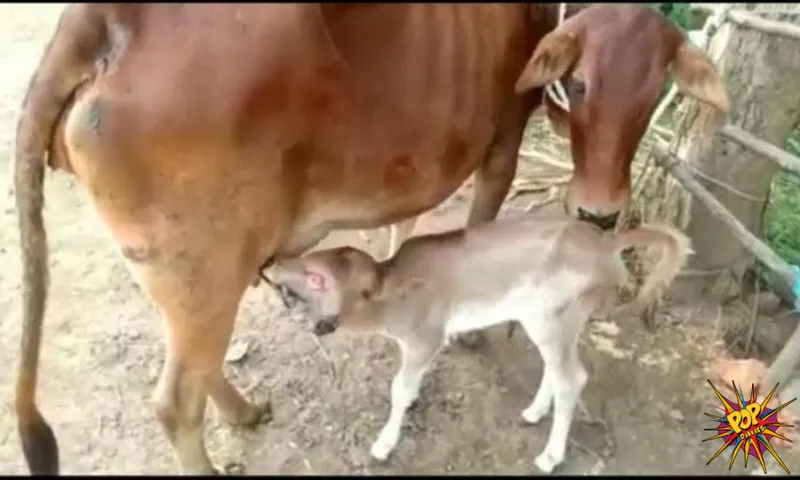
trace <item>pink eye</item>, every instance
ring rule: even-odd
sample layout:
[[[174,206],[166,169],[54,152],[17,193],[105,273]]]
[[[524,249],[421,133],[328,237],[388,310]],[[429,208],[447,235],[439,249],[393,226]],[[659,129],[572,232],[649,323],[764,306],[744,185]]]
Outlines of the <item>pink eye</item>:
[[[323,290],[325,287],[325,280],[324,276],[318,273],[314,272],[309,272],[307,275],[306,280],[309,287],[315,290]]]

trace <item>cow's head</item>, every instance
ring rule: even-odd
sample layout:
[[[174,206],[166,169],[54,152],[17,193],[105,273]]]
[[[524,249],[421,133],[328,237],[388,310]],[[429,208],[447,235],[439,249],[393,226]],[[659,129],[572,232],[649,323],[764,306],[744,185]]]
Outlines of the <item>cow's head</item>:
[[[727,94],[719,76],[709,59],[689,42],[681,31],[660,13],[641,6],[608,4],[588,7],[569,19],[541,40],[516,83],[517,92],[544,86],[560,78],[566,90],[571,111],[565,112],[545,94],[545,106],[555,131],[562,136],[569,134],[575,171],[568,189],[565,206],[570,215],[590,221],[606,229],[613,227],[621,211],[628,206],[630,198],[630,166],[670,70],[681,92],[726,112],[728,108]]]

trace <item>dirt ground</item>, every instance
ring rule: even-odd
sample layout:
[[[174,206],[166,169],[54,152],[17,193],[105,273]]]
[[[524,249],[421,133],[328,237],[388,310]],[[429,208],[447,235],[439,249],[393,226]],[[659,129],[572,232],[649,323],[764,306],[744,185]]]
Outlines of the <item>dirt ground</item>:
[[[398,365],[396,348],[381,337],[334,335],[321,340],[336,369],[336,377],[307,325],[288,319],[273,293],[264,286],[249,289],[242,304],[233,342],[236,359],[226,365],[227,375],[254,400],[272,394],[275,420],[250,432],[218,422],[210,407],[205,435],[214,462],[242,461],[248,474],[426,474],[449,473],[502,474],[539,474],[531,462],[543,447],[551,424],[548,418],[539,426],[524,426],[520,414],[532,398],[541,376],[541,359],[520,329],[509,341],[502,326],[489,331],[489,342],[475,352],[456,346],[440,355],[424,384],[420,406],[408,415],[402,443],[386,465],[371,461],[368,451],[388,413],[389,382]],[[51,287],[41,368],[40,403],[60,442],[62,472],[72,474],[170,474],[178,469],[149,402],[164,355],[158,316],[124,267],[115,248],[75,182],[62,173],[48,174],[46,188],[46,215],[51,253]],[[709,326],[728,312],[717,304],[667,305],[658,313],[659,331],[648,332],[637,317],[591,322],[583,336],[581,354],[591,377],[582,399],[594,421],[575,421],[566,464],[559,472],[576,474],[649,473],[694,474],[727,472],[727,456],[705,465],[719,445],[701,442],[714,397],[705,380],[704,365],[722,348]],[[20,308],[20,270],[16,219],[9,178],[16,118],[27,82],[53,29],[61,5],[2,5],[0,11],[0,170],[3,197],[0,224],[0,364],[6,365],[0,384],[0,474],[26,474],[13,415],[12,377],[18,348]],[[471,196],[469,184],[440,207],[424,217],[416,233],[462,226]],[[385,232],[368,246],[354,231],[331,236],[324,245],[351,243],[380,253],[385,245]],[[501,215],[517,215],[530,196],[508,202]],[[784,458],[789,468],[800,468],[798,458]],[[533,167],[526,164],[519,176],[529,175]]]

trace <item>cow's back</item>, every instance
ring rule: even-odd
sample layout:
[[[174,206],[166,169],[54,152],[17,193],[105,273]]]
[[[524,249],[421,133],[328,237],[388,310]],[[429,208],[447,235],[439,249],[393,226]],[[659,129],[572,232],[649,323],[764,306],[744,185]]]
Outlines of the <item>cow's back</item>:
[[[126,105],[125,135],[191,144],[197,147],[227,143],[240,149],[265,151],[263,162],[275,161],[269,151],[280,150],[291,166],[304,166],[309,189],[326,198],[333,190],[376,201],[422,187],[443,195],[435,179],[462,182],[491,142],[502,107],[513,98],[513,83],[533,46],[523,7],[511,5],[388,4],[384,5],[244,4],[149,4],[123,22],[118,36],[125,45],[117,66],[100,80],[103,89]],[[427,181],[413,182],[417,176]]]
[[[72,166],[83,183],[126,198],[125,210],[140,210],[158,194],[166,210],[180,211],[203,196],[209,210],[253,204],[283,230],[280,249],[297,253],[312,245],[332,229],[378,226],[429,209],[449,196],[485,158],[504,115],[525,100],[515,95],[512,87],[538,35],[528,24],[530,13],[523,5],[450,5],[180,4],[127,4],[113,7],[110,52],[106,68],[80,96],[70,117],[66,143],[77,164]],[[241,212],[257,231],[268,226]],[[174,188],[179,178],[192,190]],[[129,182],[135,175],[140,182],[135,187]],[[140,191],[120,195],[132,187]]]

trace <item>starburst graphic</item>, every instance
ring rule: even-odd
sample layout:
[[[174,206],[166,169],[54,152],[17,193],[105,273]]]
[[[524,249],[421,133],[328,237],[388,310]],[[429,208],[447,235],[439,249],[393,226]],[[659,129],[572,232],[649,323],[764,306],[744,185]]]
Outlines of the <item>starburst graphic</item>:
[[[789,442],[793,441],[778,433],[778,428],[791,428],[795,425],[779,422],[777,415],[784,408],[794,402],[796,398],[774,409],[770,409],[766,407],[780,384],[775,385],[761,404],[757,400],[758,392],[755,385],[751,384],[751,393],[749,401],[744,399],[744,394],[740,384],[738,390],[733,380],[732,385],[737,398],[735,402],[729,400],[723,396],[709,379],[708,382],[721,402],[723,407],[713,406],[722,412],[722,415],[704,414],[717,424],[714,428],[706,428],[705,431],[716,431],[717,434],[703,440],[705,442],[722,438],[723,444],[707,463],[708,465],[729,447],[733,448],[729,464],[729,471],[740,451],[744,452],[744,465],[747,469],[748,459],[752,456],[759,460],[763,473],[767,473],[764,457],[765,452],[769,452],[789,475],[788,468],[770,443],[772,439],[776,438]]]

